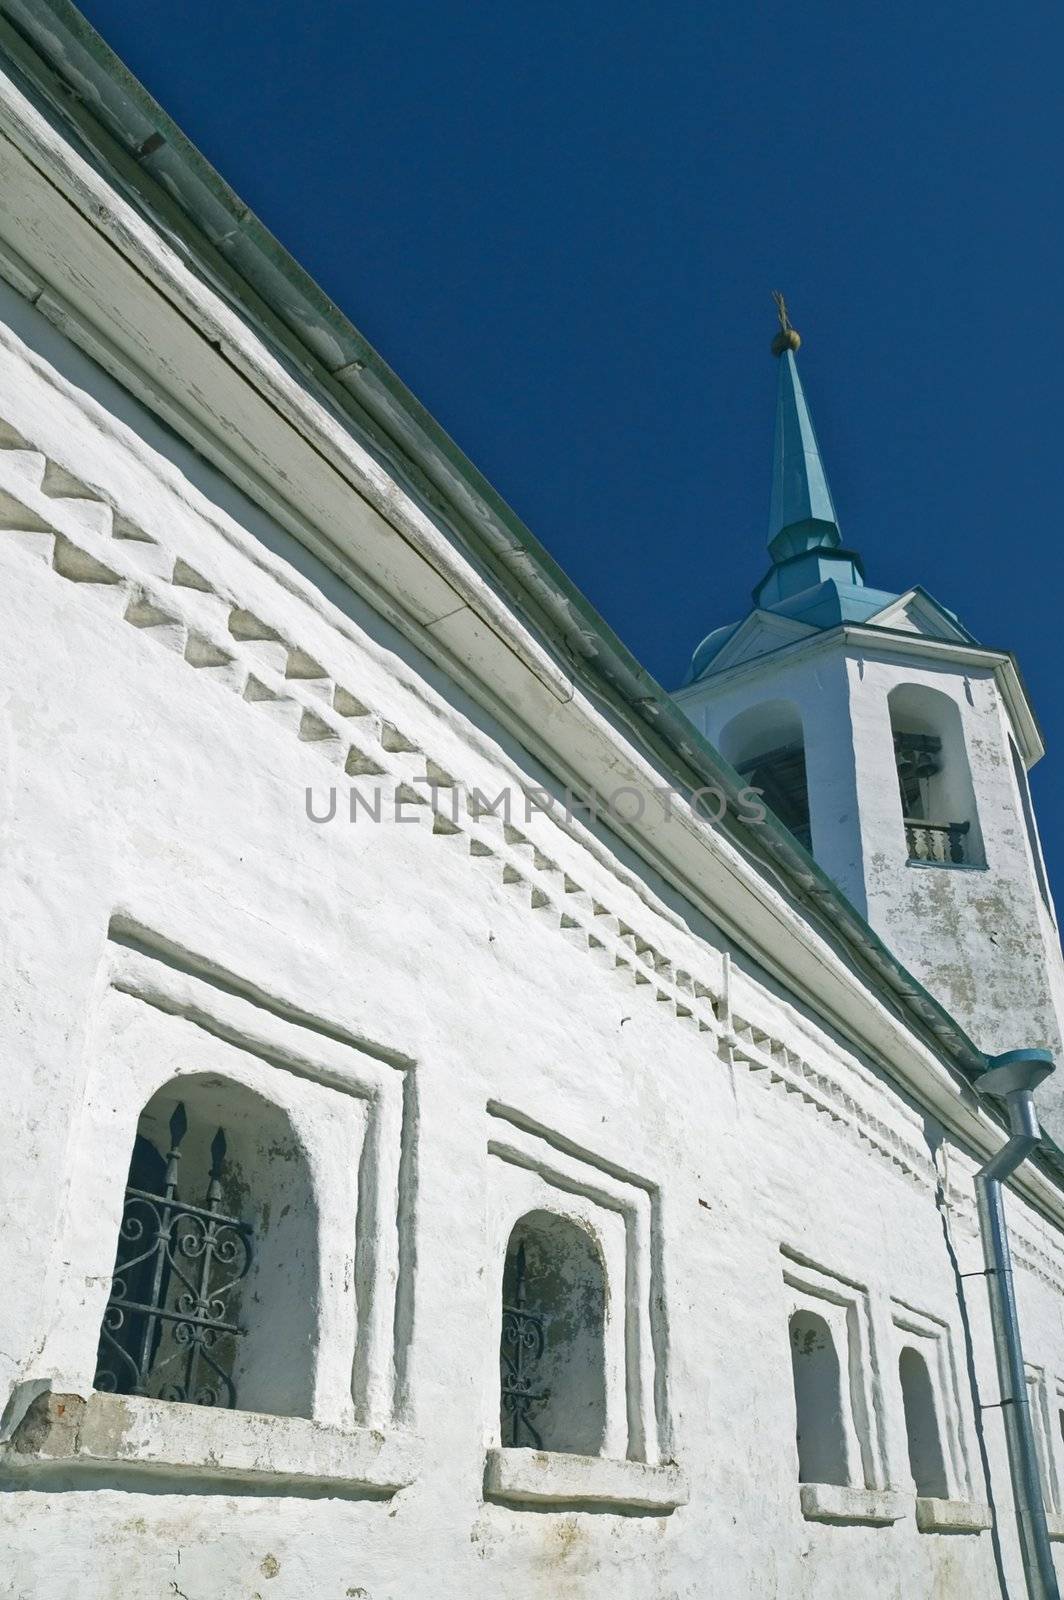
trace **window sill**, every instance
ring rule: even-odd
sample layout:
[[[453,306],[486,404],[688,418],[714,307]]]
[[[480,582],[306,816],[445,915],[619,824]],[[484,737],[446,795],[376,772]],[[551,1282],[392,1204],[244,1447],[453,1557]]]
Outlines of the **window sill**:
[[[1047,1510],[1046,1517],[1050,1541],[1064,1541],[1064,1514]]]
[[[667,1513],[688,1502],[685,1477],[674,1464],[650,1465],[635,1461],[515,1448],[498,1448],[487,1451],[484,1490],[487,1499],[510,1504],[567,1507],[599,1507]]]
[[[906,864],[909,868],[968,873],[982,873],[988,870],[986,864],[930,861],[917,858],[908,858]]]
[[[916,1523],[921,1532],[980,1532],[991,1528],[993,1519],[989,1506],[978,1502],[926,1497],[916,1497]]]
[[[889,1525],[900,1520],[906,1513],[906,1497],[894,1491],[815,1483],[803,1483],[800,1487],[801,1512],[807,1520],[838,1524]]]
[[[95,1392],[88,1398],[47,1392],[37,1396],[0,1454],[7,1470],[36,1475],[57,1470],[163,1474],[188,1481],[190,1489],[199,1480],[269,1485],[272,1493],[295,1493],[327,1487],[337,1494],[389,1495],[414,1480],[418,1445],[411,1436],[360,1428],[342,1430],[305,1419],[209,1408]]]

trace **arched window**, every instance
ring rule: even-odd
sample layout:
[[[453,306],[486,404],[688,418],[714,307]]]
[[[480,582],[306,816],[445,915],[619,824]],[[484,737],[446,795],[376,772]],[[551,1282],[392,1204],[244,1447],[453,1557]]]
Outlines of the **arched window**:
[[[721,730],[718,742],[721,752],[749,785],[762,791],[764,802],[808,850],[811,845],[810,814],[807,785],[803,727],[800,713],[793,701],[775,700],[751,707],[737,716]]]
[[[604,1267],[597,1243],[583,1226],[549,1211],[534,1211],[519,1219],[511,1232],[504,1265],[501,1350],[501,1431],[503,1445],[589,1455],[601,1452],[605,1427],[605,1358],[604,1345],[606,1286]]]
[[[918,1496],[942,1499],[950,1498],[933,1389],[927,1364],[922,1354],[908,1345],[900,1353],[899,1368],[911,1472]]]
[[[309,1417],[312,1411],[315,1311],[318,1295],[316,1213],[306,1160],[284,1112],[243,1085],[210,1076],[191,1076],[167,1084],[141,1113],[127,1178],[111,1291],[101,1326],[95,1388],[180,1402]]]
[[[838,1356],[830,1328],[823,1318],[811,1311],[799,1310],[792,1315],[789,1326],[796,1407],[796,1433],[799,1463],[799,1481],[804,1482],[843,1485],[849,1482],[845,1430],[842,1411],[842,1378]]]
[[[934,865],[986,865],[960,709],[951,696],[926,686],[907,684],[896,687],[889,695],[889,709],[909,860]]]

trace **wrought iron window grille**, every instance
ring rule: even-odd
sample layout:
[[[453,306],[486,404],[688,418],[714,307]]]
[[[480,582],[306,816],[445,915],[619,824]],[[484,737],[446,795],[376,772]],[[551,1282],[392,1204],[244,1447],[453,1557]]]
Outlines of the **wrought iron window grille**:
[[[503,1445],[543,1450],[542,1439],[530,1417],[549,1400],[549,1392],[537,1387],[536,1368],[546,1349],[546,1314],[527,1309],[526,1300],[526,1262],[525,1249],[523,1241],[516,1251],[514,1277],[513,1304],[503,1306],[501,1349],[501,1403]]]
[[[236,1406],[236,1392],[232,1375],[238,1338],[244,1333],[231,1308],[236,1287],[249,1270],[252,1258],[251,1225],[222,1211],[222,1180],[226,1151],[225,1132],[219,1127],[210,1147],[211,1162],[204,1204],[182,1201],[177,1190],[182,1143],[188,1126],[184,1104],[179,1103],[169,1121],[170,1142],[161,1194],[131,1182],[126,1191],[111,1291],[102,1322],[94,1385],[95,1389],[201,1405]]]

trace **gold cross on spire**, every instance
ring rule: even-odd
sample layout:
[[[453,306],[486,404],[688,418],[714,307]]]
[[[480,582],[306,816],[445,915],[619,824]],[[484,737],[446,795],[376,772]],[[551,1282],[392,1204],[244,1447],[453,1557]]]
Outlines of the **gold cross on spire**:
[[[785,300],[781,291],[772,291],[772,297],[775,304],[780,327],[772,343],[772,351],[775,356],[780,357],[785,350],[797,351],[801,342],[800,336],[790,323]]]

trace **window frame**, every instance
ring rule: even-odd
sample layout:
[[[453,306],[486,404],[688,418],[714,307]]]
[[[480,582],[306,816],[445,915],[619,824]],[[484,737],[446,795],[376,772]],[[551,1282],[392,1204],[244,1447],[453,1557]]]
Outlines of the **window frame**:
[[[335,1026],[290,1016],[243,996],[256,991],[232,974],[213,982],[190,959],[174,966],[163,953],[117,939],[107,947],[108,976],[89,1029],[86,1084],[73,1180],[84,1200],[57,1252],[65,1264],[60,1294],[65,1309],[39,1359],[48,1379],[28,1377],[12,1400],[13,1435],[4,1452],[7,1464],[33,1474],[62,1463],[84,1471],[179,1475],[183,1481],[257,1482],[282,1495],[327,1487],[337,1495],[390,1494],[415,1477],[422,1447],[412,1430],[405,1364],[412,1330],[413,1215],[403,1197],[399,1170],[415,1136],[416,1099],[406,1089],[414,1059],[394,1049],[337,1037]],[[319,1296],[311,1417],[219,1409],[95,1391],[92,1387],[100,1322],[109,1290],[129,1156],[140,1111],[157,1089],[181,1079],[173,1064],[193,1074],[204,1069],[246,1085],[287,1110],[281,1083],[307,1107],[339,1094],[363,1110],[361,1149],[320,1187],[333,1120],[321,1115],[315,1136],[321,1281],[337,1262],[338,1240],[351,1255],[352,1296]],[[122,1150],[120,1160],[102,1165],[98,1153]],[[338,1197],[350,1196],[354,1215]]]
[[[797,1412],[790,1356],[790,1322],[795,1311],[805,1311],[823,1318],[834,1332],[842,1386],[841,1401],[848,1442],[847,1454],[848,1482],[842,1485],[801,1482],[798,1476],[798,1452],[793,1436],[791,1442],[800,1510],[807,1521],[890,1526],[905,1514],[905,1499],[891,1488],[881,1416],[875,1401],[876,1344],[868,1288],[811,1262],[802,1252],[781,1244],[784,1316],[783,1325],[787,1333],[786,1377],[791,1390],[790,1414]]]
[[[662,1276],[660,1194],[656,1185],[581,1147],[517,1110],[493,1101],[488,1104],[488,1271],[484,1273],[486,1342],[483,1357],[486,1444],[484,1486],[485,1498],[519,1508],[550,1505],[667,1513],[688,1500],[684,1472],[673,1460],[666,1366],[667,1310]],[[532,1210],[554,1210],[582,1224],[598,1242],[605,1268],[607,1313],[604,1333],[606,1376],[606,1420],[602,1452],[595,1457],[501,1445],[499,1351],[502,1317],[502,1281],[507,1248],[514,1223]]]
[[[980,1533],[993,1525],[990,1506],[976,1497],[952,1332],[949,1322],[894,1298],[890,1308],[893,1341],[894,1401],[890,1412],[896,1423],[893,1455],[896,1462],[896,1476],[914,1498],[916,1524],[920,1533]],[[903,1348],[915,1348],[924,1360],[932,1390],[939,1442],[948,1491],[945,1498],[919,1495],[910,1471],[907,1430],[898,1362]]]

